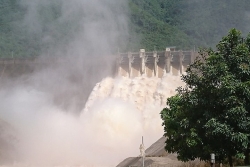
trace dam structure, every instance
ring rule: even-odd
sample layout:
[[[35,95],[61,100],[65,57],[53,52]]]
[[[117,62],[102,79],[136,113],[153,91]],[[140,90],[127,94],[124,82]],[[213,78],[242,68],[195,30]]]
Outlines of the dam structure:
[[[11,163],[20,158],[20,167],[27,167],[26,162],[31,166],[37,166],[46,162],[45,166],[51,167],[59,166],[73,166],[77,165],[88,166],[101,166],[105,167],[114,166],[128,157],[139,155],[139,145],[141,141],[141,136],[144,136],[146,148],[163,136],[162,122],[159,113],[166,105],[167,98],[175,95],[177,87],[185,85],[180,76],[197,55],[195,51],[177,51],[172,48],[168,48],[164,51],[156,51],[148,52],[141,48],[138,52],[116,53],[109,56],[98,55],[85,57],[74,56],[19,58],[0,58],[0,94],[2,110],[0,114],[0,129],[6,124],[12,126],[0,135],[0,146],[8,143],[4,149],[0,150],[0,154],[7,155],[0,158],[1,163],[5,159]],[[146,152],[146,162],[153,160],[148,157]],[[138,162],[133,160],[134,164],[129,161],[129,165],[133,165]],[[10,137],[19,140],[10,140]],[[168,159],[163,159],[169,163]]]
[[[191,50],[185,51],[180,50],[176,51],[175,48],[166,48],[166,51],[151,51],[147,52],[145,49],[141,49],[137,52],[118,53],[115,55],[106,57],[110,63],[112,67],[112,77],[119,76],[127,77],[132,78],[143,76],[148,77],[153,77],[162,78],[165,74],[170,74],[178,76],[184,73],[188,65],[190,65],[198,54],[197,52]],[[29,58],[0,58],[0,78],[5,75],[10,76],[14,73],[15,75],[20,74],[32,72],[35,68],[43,66],[47,64],[57,64],[55,63],[63,64],[61,63],[67,64],[67,60],[63,57],[48,57],[44,58],[34,57]],[[91,67],[97,70],[102,66],[102,62],[98,62],[96,67]]]
[[[132,78],[141,76],[154,77],[162,78],[165,74],[169,73],[173,75],[180,75],[184,73],[188,65],[190,65],[194,60],[197,55],[197,52],[191,51],[177,51],[176,52],[174,48],[166,48],[166,50],[164,51],[160,51],[146,52],[145,49],[140,49],[140,51],[138,52],[118,53],[118,76],[123,76]]]

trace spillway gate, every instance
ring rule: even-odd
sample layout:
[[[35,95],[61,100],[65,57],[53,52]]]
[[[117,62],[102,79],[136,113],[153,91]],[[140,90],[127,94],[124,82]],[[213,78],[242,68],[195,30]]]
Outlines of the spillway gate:
[[[194,60],[198,53],[193,51],[171,51],[170,49],[166,49],[166,51],[160,51],[146,52],[145,49],[140,49],[140,51],[138,52],[118,53],[118,75],[121,76],[130,77],[130,78],[142,76],[151,77],[158,77],[160,78],[169,73],[173,75],[180,75],[184,73],[188,65],[190,65]]]

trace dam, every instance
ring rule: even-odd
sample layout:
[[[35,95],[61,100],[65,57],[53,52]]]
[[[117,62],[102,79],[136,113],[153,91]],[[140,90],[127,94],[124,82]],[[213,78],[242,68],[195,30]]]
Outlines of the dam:
[[[174,48],[166,48],[166,51],[145,51],[145,49],[141,49],[137,52],[117,53],[116,55],[108,56],[104,57],[112,67],[111,77],[120,76],[132,78],[143,76],[148,77],[154,77],[161,78],[167,73],[178,76],[184,73],[188,65],[192,63],[199,53],[191,50],[184,51],[180,50],[176,51]],[[0,79],[4,76],[17,76],[20,74],[28,73],[32,72],[35,68],[45,66],[43,65],[57,63],[63,64],[61,63],[67,64],[67,60],[63,57],[47,57],[45,58],[34,57],[30,58],[0,58]],[[99,65],[95,66],[96,70],[98,71],[98,67],[102,66],[102,61],[97,61]]]
[[[184,85],[179,75],[184,73],[189,64],[194,60],[197,53],[193,51],[177,51],[171,48],[164,51],[156,51],[148,52],[142,49],[137,52],[117,53],[111,56],[94,56],[84,59],[80,57],[49,57],[21,58],[0,58],[0,96],[2,109],[0,113],[0,127],[6,124],[11,126],[14,130],[7,128],[0,136],[0,146],[8,141],[8,148],[0,150],[0,154],[6,155],[0,161],[15,162],[16,159],[20,159],[20,167],[25,167],[27,163],[36,166],[45,162],[47,167],[61,166],[76,166],[102,166],[107,167],[114,166],[129,156],[136,156],[139,152],[139,147],[141,136],[145,136],[145,146],[148,147],[163,135],[162,122],[159,113],[166,105],[167,98],[174,95],[176,87]],[[17,140],[11,140],[7,137],[9,132]]]
[[[165,51],[160,51],[146,52],[145,49],[140,49],[140,51],[138,52],[118,53],[118,76],[123,76],[132,78],[141,76],[154,77],[163,78],[164,74],[169,73],[173,75],[180,75],[184,73],[188,65],[190,65],[194,60],[197,55],[197,52],[191,51],[174,51],[176,50],[167,47]]]

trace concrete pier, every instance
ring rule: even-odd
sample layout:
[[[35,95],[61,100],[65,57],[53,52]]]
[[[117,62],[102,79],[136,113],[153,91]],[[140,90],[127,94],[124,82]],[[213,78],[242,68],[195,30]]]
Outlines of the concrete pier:
[[[192,63],[197,55],[197,53],[192,51],[171,51],[173,50],[167,48],[165,51],[160,51],[146,52],[144,48],[139,50],[141,51],[132,53],[131,52],[125,53],[119,53],[118,56],[119,61],[117,66],[119,67],[118,71],[118,75],[121,76],[130,77],[130,78],[142,76],[151,77],[158,77],[160,78],[169,73],[169,74],[176,75],[180,75],[184,73],[187,68],[188,65]]]

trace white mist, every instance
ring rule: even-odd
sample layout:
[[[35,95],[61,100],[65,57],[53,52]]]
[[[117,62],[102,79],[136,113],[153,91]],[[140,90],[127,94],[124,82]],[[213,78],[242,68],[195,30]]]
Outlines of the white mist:
[[[13,90],[9,93],[1,91],[0,96],[5,101],[1,102],[2,108],[0,114],[1,118],[15,128],[17,132],[16,136],[18,140],[15,144],[16,154],[16,161],[13,166],[83,166],[109,167],[114,166],[127,157],[139,155],[139,145],[141,141],[141,136],[144,136],[144,141],[147,148],[149,146],[163,135],[163,129],[161,125],[160,113],[161,109],[165,106],[166,98],[174,94],[175,87],[182,84],[179,77],[169,75],[162,79],[156,78],[148,78],[140,77],[132,79],[122,77],[120,78],[106,78],[101,82],[97,84],[92,92],[86,105],[79,116],[73,115],[68,111],[64,111],[56,106],[51,101],[50,95],[27,87],[20,87]]]

